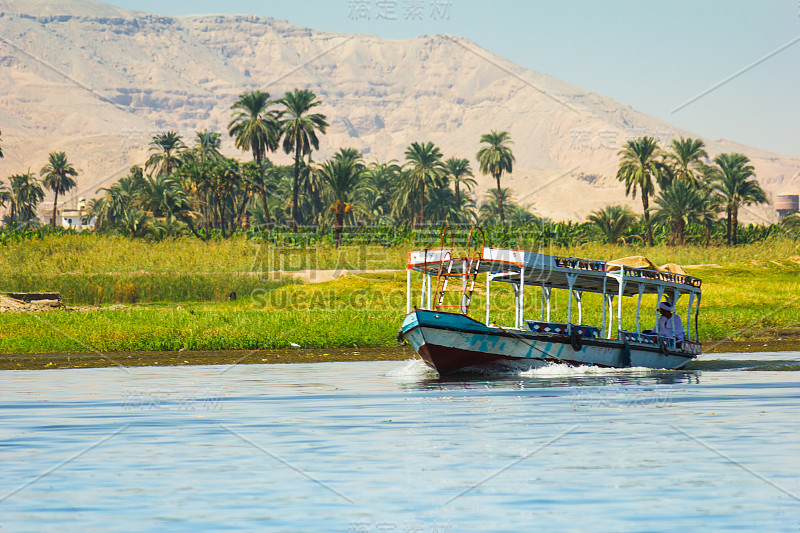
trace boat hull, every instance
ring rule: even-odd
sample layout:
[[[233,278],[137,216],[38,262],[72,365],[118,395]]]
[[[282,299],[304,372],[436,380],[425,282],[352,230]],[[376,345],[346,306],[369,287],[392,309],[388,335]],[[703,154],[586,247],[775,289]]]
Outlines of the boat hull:
[[[691,354],[661,350],[657,347],[643,346],[612,339],[582,339],[578,351],[573,346],[569,336],[540,333],[486,326],[462,314],[417,310],[406,316],[400,332],[427,365],[444,375],[471,367],[491,366],[506,361],[517,361],[528,362],[534,367],[556,362],[572,365],[589,365],[620,368],[631,367],[642,367],[664,369],[680,369],[696,357]]]

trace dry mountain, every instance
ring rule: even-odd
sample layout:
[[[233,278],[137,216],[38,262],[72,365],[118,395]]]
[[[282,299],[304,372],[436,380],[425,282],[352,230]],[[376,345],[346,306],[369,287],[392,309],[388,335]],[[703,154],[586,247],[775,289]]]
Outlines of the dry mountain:
[[[65,150],[81,173],[77,195],[88,197],[146,158],[148,138],[155,132],[171,129],[181,132],[190,143],[194,130],[210,129],[224,132],[230,118],[230,106],[244,90],[264,89],[276,97],[295,87],[308,87],[320,96],[331,125],[316,159],[320,160],[345,145],[361,149],[368,159],[402,159],[405,147],[413,141],[432,140],[448,155],[474,159],[480,135],[493,129],[510,131],[518,164],[506,183],[515,190],[517,200],[554,219],[581,219],[592,210],[608,203],[631,202],[613,177],[617,162],[616,152],[628,137],[646,134],[665,139],[690,133],[638,112],[627,106],[538,72],[526,70],[457,36],[424,36],[399,42],[366,35],[333,34],[294,26],[286,22],[248,15],[166,17],[124,10],[89,0],[2,0],[0,6],[0,121],[6,158],[0,160],[0,176],[42,167],[50,150]],[[744,151],[754,162],[762,185],[773,194],[800,188],[800,158],[779,155],[725,141],[707,140],[712,155],[725,151]],[[239,154],[225,134],[224,151],[230,155]],[[479,177],[480,194],[493,184],[489,178]],[[768,208],[748,218],[772,216]]]

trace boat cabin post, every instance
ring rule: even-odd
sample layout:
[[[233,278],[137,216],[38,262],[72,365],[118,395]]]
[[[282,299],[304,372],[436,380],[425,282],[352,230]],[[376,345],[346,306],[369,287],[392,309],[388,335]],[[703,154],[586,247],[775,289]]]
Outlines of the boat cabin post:
[[[518,289],[519,295],[518,301],[517,322],[517,329],[521,328],[524,323],[524,298],[525,276],[525,267],[521,265],[520,270],[520,276]]]
[[[619,278],[619,290],[617,306],[618,307],[617,316],[617,322],[618,326],[617,329],[619,335],[623,331],[622,322],[622,310],[624,291],[625,285],[626,283],[624,277],[624,268],[620,269],[621,274]]]
[[[602,286],[602,298],[601,302],[602,310],[602,321],[601,332],[605,332],[606,330],[607,309],[608,305],[607,300],[607,281],[608,277],[604,275]]]
[[[655,319],[653,331],[658,332],[658,324],[659,312],[658,310],[661,303],[664,291],[664,286],[657,286],[657,298],[655,312],[654,310],[655,315]]]
[[[406,314],[409,314],[411,311],[412,292],[411,287],[411,272],[412,272],[411,268],[407,268],[406,285]]]
[[[568,306],[567,313],[567,333],[570,334],[572,327],[572,311],[573,289],[578,276],[577,274],[566,274],[566,278],[568,287]]]
[[[636,317],[636,329],[637,333],[641,333],[640,320],[641,303],[643,294],[645,289],[644,283],[639,283],[638,286],[639,291],[638,294],[637,306]]]

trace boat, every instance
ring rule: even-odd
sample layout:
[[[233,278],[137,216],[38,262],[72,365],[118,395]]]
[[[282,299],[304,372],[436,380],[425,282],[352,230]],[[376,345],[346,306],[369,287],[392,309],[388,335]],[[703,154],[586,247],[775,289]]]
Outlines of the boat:
[[[474,228],[470,231],[465,252],[454,257],[452,230],[444,228],[439,248],[408,253],[406,288],[407,312],[397,337],[408,342],[423,361],[441,375],[511,362],[521,362],[537,367],[555,363],[616,368],[643,367],[655,369],[681,369],[702,353],[697,330],[702,280],[680,272],[645,263],[645,268],[620,260],[605,261],[486,246],[482,229]],[[656,295],[655,310],[663,301],[672,306],[685,328],[685,339],[680,341],[641,327],[643,297],[651,301]],[[508,324],[500,325],[493,319],[492,306],[495,291],[504,286],[496,284],[509,284],[513,290],[514,307],[505,313]],[[485,313],[470,317],[470,306],[479,278],[485,283]],[[555,313],[554,300],[559,293],[567,298],[566,320],[550,320]],[[594,312],[595,323],[586,323],[583,303],[594,299],[602,309]],[[623,317],[623,301],[636,300],[635,325],[632,317]],[[412,291],[415,275],[420,282],[418,296]],[[527,316],[531,307],[538,307],[537,317]],[[658,311],[654,310],[653,324],[657,324]]]

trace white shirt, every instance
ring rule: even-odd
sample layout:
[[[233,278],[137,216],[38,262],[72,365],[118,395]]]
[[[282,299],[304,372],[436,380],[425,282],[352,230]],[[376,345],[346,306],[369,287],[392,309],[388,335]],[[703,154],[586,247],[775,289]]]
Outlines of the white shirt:
[[[672,338],[679,342],[685,340],[685,334],[680,317],[673,313],[668,319],[666,316],[660,314],[657,323],[657,330],[658,334],[665,337]]]

